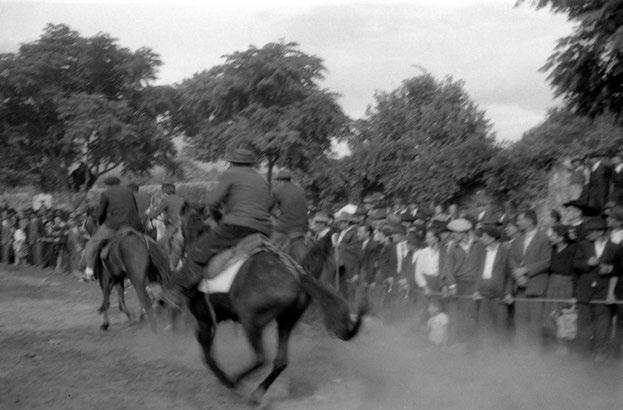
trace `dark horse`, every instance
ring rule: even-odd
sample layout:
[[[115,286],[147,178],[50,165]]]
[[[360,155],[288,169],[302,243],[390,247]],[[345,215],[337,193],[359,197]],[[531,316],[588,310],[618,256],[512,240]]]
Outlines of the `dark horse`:
[[[288,343],[292,331],[313,298],[318,302],[323,312],[325,326],[342,340],[349,340],[357,334],[366,309],[363,304],[355,318],[351,317],[346,301],[306,271],[318,276],[332,248],[330,240],[319,243],[312,247],[301,264],[305,272],[294,273],[275,252],[263,250],[251,256],[241,267],[228,294],[213,294],[209,296],[201,292],[197,285],[183,291],[190,311],[198,321],[197,339],[203,350],[206,363],[221,383],[230,388],[236,387],[240,381],[263,366],[266,359],[262,339],[263,330],[273,319],[277,322],[278,340],[277,352],[271,371],[253,392],[250,399],[257,404],[269,387],[288,365]],[[212,348],[218,321],[232,320],[240,323],[255,354],[254,362],[233,377],[228,375],[220,368],[212,354]],[[183,211],[183,229],[187,250],[202,232],[207,229],[200,215],[192,207],[186,206]]]
[[[125,303],[124,292],[124,281],[128,277],[135,290],[139,301],[149,320],[152,330],[156,331],[156,321],[149,296],[146,289],[148,282],[161,282],[169,280],[170,275],[167,257],[154,240],[132,229],[122,230],[114,238],[110,240],[107,258],[98,257],[94,270],[95,277],[99,282],[103,295],[103,300],[98,312],[104,315],[104,320],[101,326],[101,330],[107,330],[109,326],[108,310],[110,306],[110,294],[113,287],[117,289],[119,308],[132,321],[132,316]],[[87,218],[85,222],[85,227],[89,234],[93,234],[97,228],[97,222],[91,207],[87,211]]]

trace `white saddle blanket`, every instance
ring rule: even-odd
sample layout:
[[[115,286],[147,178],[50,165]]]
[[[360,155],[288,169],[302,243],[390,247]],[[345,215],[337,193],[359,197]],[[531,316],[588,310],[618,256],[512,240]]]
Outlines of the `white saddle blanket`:
[[[198,287],[200,291],[207,294],[220,293],[228,293],[234,280],[236,277],[241,267],[248,258],[241,258],[241,259],[232,264],[221,273],[212,279],[203,279]]]

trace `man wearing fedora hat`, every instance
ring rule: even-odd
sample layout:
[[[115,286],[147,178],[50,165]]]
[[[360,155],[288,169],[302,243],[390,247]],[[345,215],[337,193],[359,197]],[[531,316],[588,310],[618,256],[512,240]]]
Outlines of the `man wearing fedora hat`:
[[[113,176],[105,179],[104,182],[108,188],[101,194],[99,204],[97,217],[100,225],[97,230],[89,239],[84,250],[84,257],[86,266],[85,271],[85,275],[86,279],[93,279],[93,270],[100,247],[103,242],[112,238],[121,227],[127,226],[142,231],[141,222],[138,215],[138,210],[133,192],[130,188],[120,185],[120,179]]]
[[[453,292],[460,296],[472,296],[476,289],[476,282],[481,270],[481,262],[482,256],[485,251],[484,246],[477,239],[474,232],[474,223],[462,217],[449,222],[447,226],[452,233],[454,240],[447,253],[447,262],[443,264],[442,278],[449,285]],[[459,298],[453,303],[449,304],[449,313],[455,324],[451,329],[452,336],[450,341],[461,343],[465,343],[468,350],[472,349],[476,329],[474,317],[471,313],[472,301],[464,298]]]
[[[586,239],[579,243],[577,251],[573,261],[574,270],[578,276],[576,283],[575,296],[578,308],[577,331],[577,341],[579,352],[587,357],[592,353],[595,361],[604,361],[606,352],[611,319],[611,311],[609,306],[602,304],[589,304],[594,300],[614,300],[614,289],[621,270],[621,247],[612,242],[608,234],[608,227],[605,220],[600,217],[592,217],[585,221],[584,228],[586,235]]]
[[[271,231],[270,209],[273,203],[267,181],[254,168],[256,157],[250,150],[239,148],[226,155],[224,159],[230,163],[230,167],[220,175],[217,186],[207,195],[206,206],[215,215],[222,213],[217,225],[199,238],[187,255],[191,263],[187,263],[182,276],[180,286],[189,289],[201,281],[202,275],[200,269],[196,269],[193,265],[206,266],[214,255],[224,250],[235,246],[241,240],[250,235],[259,233],[270,237]]]
[[[299,186],[293,183],[291,179],[291,173],[287,170],[280,170],[276,176],[276,183],[272,191],[274,202],[273,212],[276,220],[274,226],[273,235],[271,239],[277,246],[283,249],[291,255],[297,262],[301,262],[307,251],[305,244],[305,236],[308,230],[307,202],[305,196],[305,191]]]

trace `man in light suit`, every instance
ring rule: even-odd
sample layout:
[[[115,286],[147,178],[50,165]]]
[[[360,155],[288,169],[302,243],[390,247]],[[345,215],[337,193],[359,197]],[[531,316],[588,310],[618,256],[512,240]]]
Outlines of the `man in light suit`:
[[[533,210],[526,210],[519,213],[517,219],[517,224],[522,234],[512,243],[510,259],[515,296],[519,298],[534,298],[545,297],[548,281],[548,271],[551,259],[551,246],[545,233],[537,228],[538,220],[536,214]],[[538,340],[539,333],[542,316],[542,303],[516,302],[516,321],[518,333],[527,342],[533,342]],[[507,292],[507,299],[511,299],[511,295]]]

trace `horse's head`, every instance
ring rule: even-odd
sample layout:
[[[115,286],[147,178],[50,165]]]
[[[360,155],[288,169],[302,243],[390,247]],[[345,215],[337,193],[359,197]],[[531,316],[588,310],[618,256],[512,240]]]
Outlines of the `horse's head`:
[[[93,206],[88,206],[86,209],[86,214],[84,223],[84,227],[88,234],[92,236],[98,228],[98,223],[96,215],[96,208]]]
[[[185,202],[181,209],[180,214],[182,226],[182,230],[185,246],[194,243],[202,234],[210,229],[209,225],[204,222],[205,217],[204,214],[204,207],[185,201]]]

